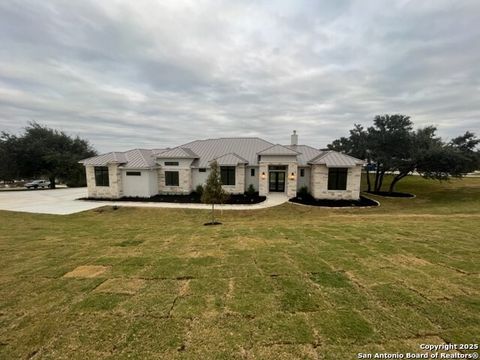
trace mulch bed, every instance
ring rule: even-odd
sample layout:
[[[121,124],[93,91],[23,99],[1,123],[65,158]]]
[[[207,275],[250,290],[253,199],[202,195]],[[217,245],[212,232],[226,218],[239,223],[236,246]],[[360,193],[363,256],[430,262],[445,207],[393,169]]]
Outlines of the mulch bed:
[[[392,192],[382,191],[380,192],[369,192],[367,193],[379,196],[387,197],[404,198],[412,198],[416,196],[414,194],[398,192]]]
[[[121,201],[136,202],[154,202],[177,203],[201,203],[201,197],[197,194],[190,194],[188,195],[156,195],[152,197],[148,198],[140,197],[124,197],[117,199],[86,198],[82,198],[81,200],[108,201],[123,202]],[[266,198],[265,196],[253,195],[236,194],[234,195],[230,195],[224,204],[255,204],[263,202]]]
[[[304,196],[300,197],[296,197],[291,199],[288,201],[292,202],[305,205],[317,206],[328,207],[364,207],[377,206],[380,204],[375,201],[365,197],[361,196],[359,200],[340,200],[320,199],[316,199],[311,196]]]

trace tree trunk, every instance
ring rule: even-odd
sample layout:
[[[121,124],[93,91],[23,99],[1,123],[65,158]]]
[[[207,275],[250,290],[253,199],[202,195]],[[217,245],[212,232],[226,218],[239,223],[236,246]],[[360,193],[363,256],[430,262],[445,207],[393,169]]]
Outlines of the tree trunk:
[[[380,172],[378,163],[377,162],[376,167],[375,179],[374,186],[374,191],[376,192],[378,191],[378,187],[379,177]]]
[[[51,189],[55,189],[56,187],[55,180],[55,176],[51,176],[50,178],[49,176],[50,185]]]
[[[368,167],[368,166],[367,164],[366,170],[367,186],[367,192],[370,192],[371,190],[371,186],[370,173]]]
[[[391,185],[390,183],[389,192],[390,194],[394,192],[396,184],[409,173],[401,173],[394,177],[394,179],[392,181]]]
[[[214,203],[212,203],[212,224],[216,223],[215,222],[214,211]]]
[[[383,169],[380,173],[379,180],[378,189],[375,191],[380,192],[383,184],[383,181],[385,172]]]

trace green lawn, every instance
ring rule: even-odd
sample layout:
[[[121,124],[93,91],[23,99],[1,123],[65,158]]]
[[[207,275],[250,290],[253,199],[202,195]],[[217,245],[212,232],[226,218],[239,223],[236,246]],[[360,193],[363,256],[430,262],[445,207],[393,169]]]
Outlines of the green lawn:
[[[93,359],[104,358],[171,359],[356,359],[359,352],[419,352],[419,344],[449,342],[459,343],[480,342],[480,178],[440,183],[409,176],[397,191],[415,192],[415,199],[380,199],[382,207],[367,209],[326,209],[287,204],[266,210],[218,213],[224,225],[216,227],[201,226],[210,217],[206,211],[162,209],[105,208],[69,216],[37,215],[0,211],[0,359]],[[76,276],[63,276],[80,266],[98,266]]]

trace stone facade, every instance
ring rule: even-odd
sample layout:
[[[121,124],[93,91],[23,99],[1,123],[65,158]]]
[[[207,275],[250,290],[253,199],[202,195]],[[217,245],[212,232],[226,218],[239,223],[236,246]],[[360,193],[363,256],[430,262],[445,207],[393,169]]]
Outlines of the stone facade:
[[[158,171],[158,188],[160,194],[188,194],[192,192],[192,183],[191,168],[159,168]],[[165,181],[165,171],[178,171],[179,175],[179,186],[166,186]]]
[[[234,194],[243,194],[245,191],[245,166],[244,164],[240,164],[236,166],[235,177],[235,185],[223,185],[222,187],[227,193]]]
[[[288,166],[285,174],[286,178],[286,187],[285,192],[288,197],[295,197],[297,190],[297,173],[298,167],[296,162],[274,161],[270,161],[266,162],[262,161],[261,160],[259,168],[259,195],[263,196],[267,196],[269,192],[269,166],[278,166],[276,165],[284,166]],[[291,160],[291,157],[288,159]]]
[[[269,190],[268,183],[268,164],[266,163],[260,163],[259,170],[259,194],[260,196],[264,196],[268,195]]]
[[[296,196],[297,188],[297,175],[298,177],[297,170],[298,168],[297,163],[289,163],[288,166],[288,170],[286,175],[287,177],[287,184],[286,193],[289,198],[295,197]]]
[[[324,165],[312,165],[310,179],[310,191],[313,197],[320,199],[359,199],[360,195],[360,182],[362,165],[358,165],[348,169],[347,176],[347,183],[346,190],[328,190],[328,167]]]
[[[269,195],[269,166],[286,166],[285,193],[288,197],[296,196],[298,184],[302,183],[299,179],[300,174],[297,163],[292,161],[286,162],[284,159],[261,161],[255,171],[255,177],[250,176],[251,168],[241,164],[236,167],[235,186],[223,186],[226,191],[233,194],[244,194],[249,183],[255,182],[255,188],[258,189],[260,195],[265,196]],[[305,168],[305,174],[310,177],[303,180],[308,181],[308,188],[313,197],[320,199],[358,199],[360,195],[361,164],[348,169],[346,190],[328,190],[328,168],[324,165],[313,165],[309,168]],[[192,181],[200,179],[192,175],[192,170],[190,161],[170,167],[164,166],[158,169],[147,170],[154,172],[151,177],[154,182],[151,188],[152,195],[157,193],[156,183],[158,183],[158,194],[190,194],[198,184]],[[94,198],[119,198],[124,196],[122,171],[117,164],[109,164],[108,168],[109,172],[109,186],[96,186],[94,166],[90,165],[86,166],[86,170],[88,190],[88,196]],[[179,186],[165,186],[165,171],[179,171]],[[247,175],[252,178],[246,181]]]
[[[123,196],[123,191],[121,171],[116,163],[108,165],[109,181],[109,186],[96,186],[94,166],[86,166],[86,172],[88,191],[88,197],[95,198],[119,198]]]

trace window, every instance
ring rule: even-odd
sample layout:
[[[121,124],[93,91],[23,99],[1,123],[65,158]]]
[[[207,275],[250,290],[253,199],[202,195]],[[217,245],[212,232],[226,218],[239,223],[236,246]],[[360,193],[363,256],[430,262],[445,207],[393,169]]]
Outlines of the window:
[[[221,181],[223,185],[235,185],[235,167],[231,166],[224,166],[226,167],[221,167]]]
[[[141,172],[139,171],[127,171],[126,174],[126,176],[141,176]]]
[[[206,172],[206,168],[199,168],[199,172]]]
[[[179,162],[177,161],[166,161],[164,162],[165,166],[179,166]]]
[[[165,171],[165,185],[168,186],[179,186],[179,172],[177,171]]]
[[[94,168],[95,176],[95,180],[96,186],[104,186],[108,187],[109,185],[109,176],[108,167],[96,167]]]
[[[254,177],[255,175],[255,169],[251,169],[251,176]]]
[[[301,168],[303,169],[300,169],[300,176],[303,177],[305,176],[305,169]]]
[[[346,190],[347,180],[347,175],[348,169],[346,168],[329,168],[328,177],[328,190]]]

